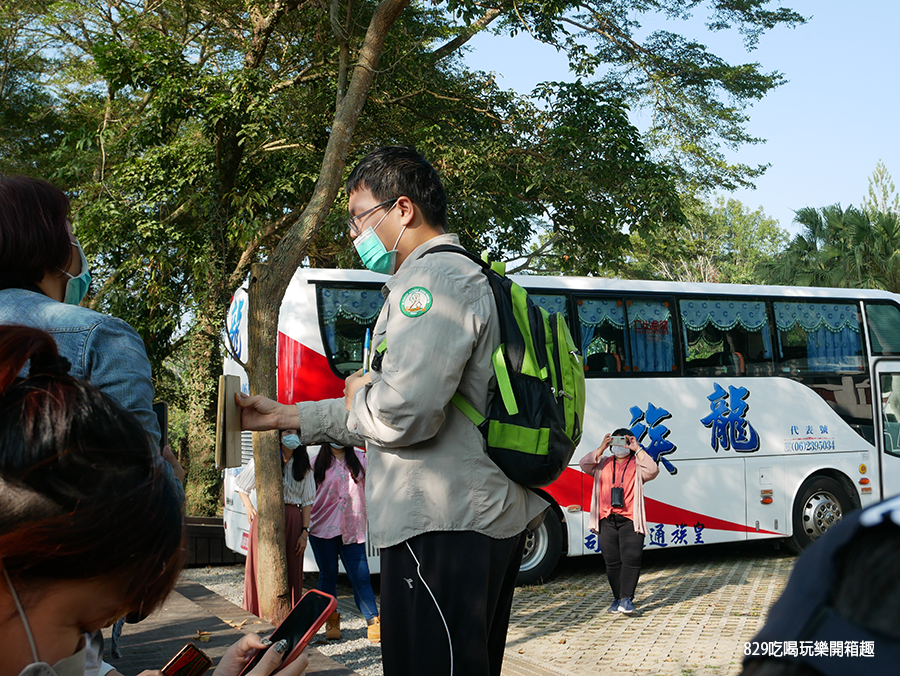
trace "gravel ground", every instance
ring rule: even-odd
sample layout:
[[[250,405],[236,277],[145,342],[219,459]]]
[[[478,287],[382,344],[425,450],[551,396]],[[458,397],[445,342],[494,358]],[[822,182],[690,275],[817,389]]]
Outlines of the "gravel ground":
[[[366,622],[356,607],[353,600],[352,591],[344,576],[338,576],[338,610],[341,615],[341,641],[327,641],[324,637],[324,626],[312,644],[323,654],[363,676],[382,676],[381,653],[380,645],[370,643],[367,638]],[[235,604],[240,606],[243,599],[244,565],[184,569],[182,577],[198,583]],[[317,588],[317,573],[304,574],[304,589]],[[373,578],[373,584],[377,584],[377,578]],[[379,591],[376,585],[376,598]]]

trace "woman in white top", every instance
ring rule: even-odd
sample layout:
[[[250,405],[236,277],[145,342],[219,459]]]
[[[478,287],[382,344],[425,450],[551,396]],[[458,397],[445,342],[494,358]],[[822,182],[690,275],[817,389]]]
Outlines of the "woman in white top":
[[[302,595],[303,573],[303,556],[308,540],[311,508],[315,498],[315,484],[306,447],[301,447],[297,429],[281,430],[282,471],[284,480],[285,526],[287,548],[286,555],[288,582],[291,594],[291,604],[295,605]],[[255,489],[255,465],[253,459],[236,478],[236,490],[245,507],[251,525],[249,546],[246,560],[243,608],[259,617],[259,600],[256,583],[257,559],[257,513],[250,496]]]

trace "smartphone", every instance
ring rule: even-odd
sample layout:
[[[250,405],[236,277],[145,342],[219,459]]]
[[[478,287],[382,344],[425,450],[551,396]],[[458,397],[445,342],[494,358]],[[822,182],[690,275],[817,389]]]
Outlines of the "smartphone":
[[[168,443],[168,403],[163,401],[153,403],[152,408],[157,417],[159,425],[161,437],[160,440],[160,449],[164,448]]]
[[[610,446],[627,446],[627,436],[612,436],[610,439]]]
[[[336,599],[332,596],[316,590],[309,590],[301,598],[293,608],[290,613],[269,638],[273,644],[283,639],[287,640],[288,644],[285,652],[285,656],[279,668],[280,670],[297,658],[329,616],[336,610]],[[241,672],[242,676],[254,668],[262,658],[264,651],[260,650]]]
[[[182,648],[161,670],[165,676],[202,676],[212,665],[212,660],[192,643],[189,643]]]

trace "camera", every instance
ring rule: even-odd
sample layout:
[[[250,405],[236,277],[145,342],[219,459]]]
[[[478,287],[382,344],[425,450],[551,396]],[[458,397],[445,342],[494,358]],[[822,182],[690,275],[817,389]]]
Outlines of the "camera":
[[[620,486],[611,486],[611,507],[623,508],[625,506],[624,501],[624,487]]]

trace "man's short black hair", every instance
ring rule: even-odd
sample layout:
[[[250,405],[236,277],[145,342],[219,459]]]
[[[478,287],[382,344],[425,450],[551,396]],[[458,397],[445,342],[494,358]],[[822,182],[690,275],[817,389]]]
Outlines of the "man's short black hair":
[[[346,191],[348,195],[362,188],[368,189],[378,203],[405,196],[412,200],[420,210],[425,221],[432,226],[447,228],[446,195],[441,181],[436,171],[427,160],[414,149],[406,146],[386,146],[369,153],[353,170],[346,183]]]

